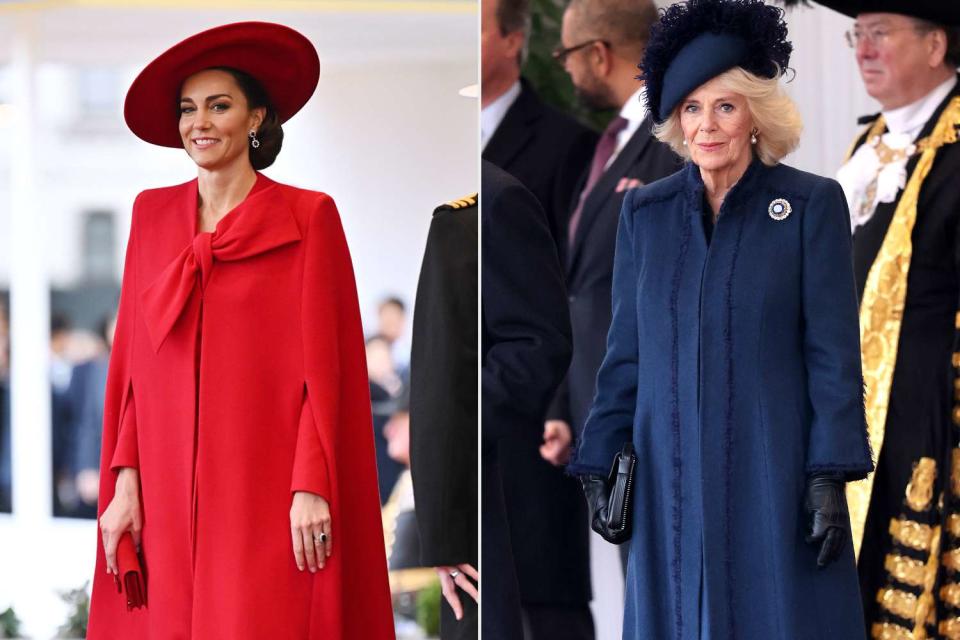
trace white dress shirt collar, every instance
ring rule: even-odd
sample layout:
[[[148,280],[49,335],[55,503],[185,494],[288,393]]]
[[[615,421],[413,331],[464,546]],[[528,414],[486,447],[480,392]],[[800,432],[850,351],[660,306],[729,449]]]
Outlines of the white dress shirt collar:
[[[481,149],[484,149],[489,141],[492,137],[510,108],[519,96],[521,91],[521,84],[518,79],[510,88],[486,107],[481,110],[481,124],[480,128],[481,136]]]
[[[615,151],[607,163],[606,168],[610,166],[638,129],[640,125],[647,116],[647,111],[644,92],[646,87],[642,84],[641,87],[625,102],[620,111],[619,115],[627,120],[627,126],[618,133]]]

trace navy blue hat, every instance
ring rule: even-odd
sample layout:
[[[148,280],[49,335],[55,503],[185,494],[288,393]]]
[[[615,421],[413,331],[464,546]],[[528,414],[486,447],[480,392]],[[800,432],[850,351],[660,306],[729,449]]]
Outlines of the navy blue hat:
[[[792,50],[782,9],[766,5],[762,0],[686,0],[663,10],[660,19],[653,27],[640,68],[643,72],[640,78],[646,82],[646,104],[655,121],[662,122],[687,95],[702,84],[730,69],[738,66],[759,76],[771,78],[787,68]]]

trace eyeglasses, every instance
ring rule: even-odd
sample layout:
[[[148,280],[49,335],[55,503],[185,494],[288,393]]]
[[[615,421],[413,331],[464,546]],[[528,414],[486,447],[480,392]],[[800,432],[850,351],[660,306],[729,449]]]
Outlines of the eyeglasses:
[[[892,28],[879,26],[866,29],[853,29],[845,32],[846,43],[852,48],[857,48],[859,44],[864,42],[874,46],[880,46],[885,44],[890,34],[896,31],[909,30],[916,30],[915,26],[896,27]]]
[[[600,43],[607,47],[610,47],[610,43],[600,38],[595,38],[573,46],[565,48],[559,47],[552,52],[552,56],[560,65],[564,65],[568,56],[576,51],[597,43]]]

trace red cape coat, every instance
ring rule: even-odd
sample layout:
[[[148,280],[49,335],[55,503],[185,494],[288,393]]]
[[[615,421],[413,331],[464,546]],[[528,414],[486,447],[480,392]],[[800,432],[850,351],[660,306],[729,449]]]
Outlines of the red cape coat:
[[[379,507],[366,366],[353,270],[335,204],[328,195],[278,184],[259,174],[249,197],[220,221],[214,232],[197,233],[197,182],[142,192],[135,202],[105,400],[99,514],[110,504],[119,467],[139,467],[143,514],[142,548],[147,587],[147,607],[128,611],[109,574],[99,534],[88,638],[92,640],[268,639],[393,639],[394,633]],[[293,553],[289,513],[294,490],[306,490],[326,497],[331,509],[333,554],[316,574],[298,570]]]

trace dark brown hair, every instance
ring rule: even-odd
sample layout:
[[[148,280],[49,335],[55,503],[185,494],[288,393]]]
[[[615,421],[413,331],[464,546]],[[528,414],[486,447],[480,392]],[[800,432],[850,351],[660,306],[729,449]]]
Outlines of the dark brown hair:
[[[249,109],[265,108],[265,116],[256,134],[261,146],[255,149],[248,143],[249,158],[254,169],[259,170],[265,169],[273,164],[282,147],[283,135],[283,130],[276,111],[271,102],[268,94],[259,81],[249,74],[240,70],[229,67],[216,67],[215,69],[229,73],[234,79],[247,101]]]

